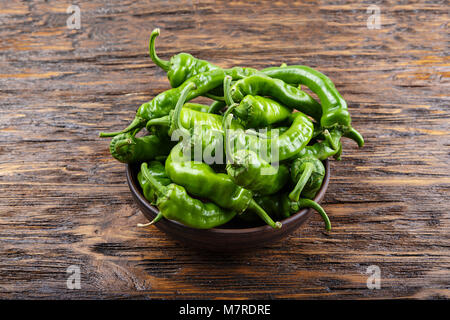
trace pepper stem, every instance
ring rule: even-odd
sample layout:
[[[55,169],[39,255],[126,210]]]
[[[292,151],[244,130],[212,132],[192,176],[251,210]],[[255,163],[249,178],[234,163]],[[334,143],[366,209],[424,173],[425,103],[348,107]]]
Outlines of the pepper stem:
[[[170,116],[167,115],[162,117],[149,120],[146,124],[146,128],[149,129],[150,127],[155,125],[168,126],[170,125]]]
[[[138,223],[137,226],[140,227],[147,227],[154,224],[159,221],[163,218],[163,215],[161,211],[157,214],[157,215],[151,222],[144,224]]]
[[[225,113],[222,120],[222,126],[224,134],[225,151],[226,159],[227,164],[230,159],[232,164],[233,162],[233,157],[230,151],[229,142],[230,137],[229,136],[229,128],[231,127],[231,123],[233,118],[233,116],[231,113],[233,110],[237,105],[238,104],[234,104],[228,108]]]
[[[357,143],[359,147],[363,147],[364,145],[364,139],[360,133],[356,130],[354,128],[350,128],[349,130],[344,133],[344,136],[353,140]]]
[[[113,137],[120,134],[125,133],[138,129],[140,129],[144,127],[146,122],[146,119],[137,116],[132,122],[129,126],[121,131],[117,132],[113,132],[109,133],[101,132],[99,133],[99,137]]]
[[[312,163],[308,162],[309,163],[306,163],[303,171],[295,187],[291,193],[289,195],[289,199],[296,202],[299,201],[300,195],[304,187],[310,178],[314,168],[314,166]]]
[[[230,106],[234,104],[234,101],[233,101],[230,89],[231,85],[232,77],[228,75],[226,77],[225,75],[223,86],[224,84],[224,95],[225,101],[228,106]]]
[[[149,183],[156,192],[158,196],[163,196],[166,194],[167,188],[156,180],[150,173],[148,169],[148,166],[146,162],[141,163],[141,171],[144,177]]]
[[[331,223],[325,211],[319,204],[312,200],[308,199],[300,199],[298,202],[299,207],[302,208],[306,207],[307,208],[312,208],[318,212],[321,216],[323,219],[325,223],[326,230],[329,231],[331,230]]]
[[[220,101],[223,102],[225,98],[223,97],[208,93],[205,93],[204,96],[211,99],[216,101]]]
[[[325,139],[335,151],[339,149],[339,141],[341,136],[340,132],[333,131],[333,135],[327,130],[329,129],[325,129],[323,132]]]
[[[149,50],[150,56],[153,62],[162,69],[167,72],[168,71],[170,66],[170,62],[159,58],[156,53],[155,46],[155,41],[156,37],[160,35],[160,30],[159,28],[155,28],[152,32],[150,36],[149,46]]]
[[[125,146],[128,145],[135,144],[137,144],[130,139],[132,138],[129,138],[127,139],[116,143],[114,147],[116,153],[119,153],[119,150]]]
[[[196,88],[195,84],[191,82],[181,91],[180,96],[175,107],[174,112],[172,116],[171,132],[174,132],[176,130],[182,130],[184,134],[181,136],[189,136],[189,133],[187,129],[182,126],[181,117],[181,111],[189,93]]]
[[[264,222],[270,226],[275,229],[278,229],[282,227],[282,223],[278,221],[274,222],[270,216],[265,212],[263,208],[262,208],[252,199],[249,204],[248,209],[249,209],[256,213]]]

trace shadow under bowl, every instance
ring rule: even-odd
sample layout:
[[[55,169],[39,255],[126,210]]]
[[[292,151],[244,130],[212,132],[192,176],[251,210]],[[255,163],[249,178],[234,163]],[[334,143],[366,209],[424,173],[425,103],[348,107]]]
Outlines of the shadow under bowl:
[[[156,227],[183,244],[201,249],[222,252],[231,252],[247,250],[273,243],[291,234],[304,223],[313,212],[312,209],[305,208],[285,219],[281,220],[282,226],[280,229],[274,229],[267,225],[256,226],[240,225],[232,222],[220,227],[205,230],[192,228],[184,225],[176,221],[166,219],[162,219],[154,225]],[[133,197],[141,211],[149,221],[153,220],[159,212],[157,208],[149,203],[145,198],[143,194],[137,178],[140,166],[136,164],[126,164],[126,173],[127,181]],[[326,172],[322,185],[314,199],[319,204],[323,199],[329,184],[330,176],[330,165],[328,160],[324,160],[324,164]]]

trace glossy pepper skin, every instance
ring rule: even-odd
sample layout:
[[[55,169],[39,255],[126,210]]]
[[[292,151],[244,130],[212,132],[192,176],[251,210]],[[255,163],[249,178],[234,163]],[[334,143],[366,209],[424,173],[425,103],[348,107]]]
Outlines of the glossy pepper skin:
[[[259,158],[255,152],[248,150],[239,150],[232,155],[232,161],[226,165],[227,173],[236,184],[261,195],[267,195],[276,193],[285,185],[289,178],[289,170],[286,166],[282,164],[275,166]]]
[[[267,127],[284,121],[290,116],[291,112],[290,110],[272,99],[264,97],[247,95],[241,101],[238,107],[234,110],[234,114],[238,117],[245,128],[260,128]]]
[[[171,181],[165,171],[164,165],[159,161],[150,161],[147,168],[149,174],[158,182],[164,186],[170,185]],[[155,205],[157,200],[157,195],[155,190],[148,180],[146,180],[144,175],[140,170],[137,176],[138,181],[143,192],[144,196],[151,204]]]
[[[296,85],[305,85],[318,96],[321,102],[322,110],[322,115],[320,121],[321,127],[331,129],[337,126],[343,131],[343,135],[355,140],[361,148],[365,144],[362,136],[356,130],[351,127],[351,119],[346,102],[335,87],[334,83],[325,75],[314,69],[306,66],[296,65],[297,66],[275,67],[263,69],[261,72],[273,78],[279,79],[286,83]]]
[[[281,224],[272,220],[253,200],[253,193],[235,184],[228,175],[220,173],[216,173],[209,165],[203,162],[191,161],[189,157],[185,155],[183,148],[183,144],[179,142],[172,150],[166,160],[165,167],[167,173],[170,179],[175,183],[183,186],[191,194],[198,197],[210,200],[221,207],[231,210],[240,214],[247,209],[255,212],[268,224],[275,228],[280,228]]]
[[[287,193],[278,193],[276,194],[263,196],[257,195],[254,199],[269,215],[275,219],[283,219],[287,218],[296,213],[303,208],[311,208],[318,212],[321,216],[324,221],[326,230],[331,230],[331,223],[325,211],[319,204],[312,200],[308,199],[299,199],[299,201],[294,202],[289,199]],[[255,216],[252,212],[246,211],[239,218],[249,222],[255,221],[257,220]]]
[[[202,156],[206,148],[211,147],[214,154],[216,148],[222,148],[223,133],[222,120],[221,116],[214,114],[200,112],[190,109],[186,109],[184,101],[189,91],[187,89],[177,102],[174,110],[171,111],[169,115],[161,118],[152,119],[147,122],[147,129],[151,129],[152,126],[157,125],[164,125],[169,127],[167,134],[172,137],[175,132],[178,137],[180,135],[184,138],[188,139],[195,151],[196,145],[201,147]],[[238,122],[233,121],[231,125],[233,129],[243,128]]]
[[[237,81],[231,86],[230,93],[234,102],[240,102],[245,96],[250,95],[268,96],[279,102],[286,107],[300,111],[312,117],[317,121],[320,121],[322,114],[322,109],[319,103],[313,99],[310,95],[296,87],[290,85],[279,79],[271,78],[263,74],[258,73]]]
[[[168,115],[175,106],[182,95],[187,94],[186,99],[188,101],[203,94],[216,87],[222,84],[225,76],[223,70],[219,69],[199,74],[189,79],[179,86],[180,87],[170,89],[159,94],[153,99],[150,102],[142,104],[137,110],[135,118],[129,126],[120,132],[106,133],[100,133],[100,137],[110,137],[118,134],[143,128],[149,120],[162,117]]]
[[[141,166],[141,171],[144,178],[157,195],[157,200],[156,205],[160,211],[153,221],[143,226],[154,224],[163,217],[167,219],[174,220],[192,228],[203,229],[210,229],[224,224],[231,220],[237,214],[234,211],[223,209],[212,203],[205,203],[200,200],[190,197],[182,186],[172,183],[166,186],[160,183],[153,177],[149,171],[145,161]]]
[[[325,168],[322,162],[318,159],[314,157],[308,156],[303,156],[305,157],[298,158],[293,161],[291,165],[291,175],[292,181],[296,183],[296,186],[293,191],[289,194],[289,198],[293,201],[298,201],[301,195],[304,198],[313,199],[320,188],[322,184],[325,174]]]
[[[149,48],[150,56],[153,62],[165,71],[166,71],[171,87],[174,88],[178,87],[188,79],[198,75],[198,74],[214,70],[222,70],[221,68],[205,60],[198,59],[187,53],[180,53],[171,57],[169,61],[162,60],[157,56],[155,48],[155,42],[156,38],[160,33],[160,29],[156,27],[151,34],[149,44]],[[251,74],[258,72],[256,69],[249,68],[234,67],[223,71],[234,79],[241,79]],[[215,94],[220,95],[220,91]]]
[[[295,185],[295,186],[289,195],[290,200],[297,201],[302,197],[304,198],[313,199],[321,186],[325,175],[325,168],[322,162],[324,160],[331,156],[335,156],[341,149],[341,143],[337,150],[330,146],[328,141],[322,141],[306,147],[291,164],[291,178]]]
[[[284,132],[275,137],[264,139],[254,135],[246,134],[242,129],[237,129],[230,132],[229,127],[229,123],[231,123],[232,115],[227,113],[232,112],[232,107],[230,107],[224,116],[226,139],[226,145],[230,147],[231,152],[241,149],[245,149],[254,151],[263,159],[271,163],[290,159],[294,157],[306,146],[313,136],[314,127],[310,119],[303,114],[298,112],[292,114],[292,125]]]
[[[240,102],[238,106],[233,110],[233,114],[237,116],[240,121],[245,128],[260,128],[267,127],[286,120],[291,114],[291,110],[276,101],[266,97],[247,95]],[[225,103],[230,107],[234,102],[231,95],[230,88],[232,78],[227,75],[224,80]]]
[[[194,129],[195,126],[208,126],[210,129],[222,131],[222,117],[219,115],[195,110],[190,108],[186,108],[186,104],[179,110],[179,105],[166,116],[159,118],[153,119],[148,121],[146,125],[148,129],[151,127],[156,125],[169,127],[168,134],[171,135],[173,131],[180,127],[184,128],[188,130]],[[233,121],[232,128],[243,128],[237,121]]]
[[[183,105],[183,108],[194,110],[200,112],[202,112],[207,113],[210,107],[211,106],[197,103],[192,103],[188,102]]]
[[[141,137],[135,137],[133,133],[128,132],[123,134],[118,135],[113,138],[110,143],[110,153],[114,158],[123,163],[133,163],[152,160],[159,156],[165,156],[169,154],[171,148],[174,144],[168,138],[164,138],[153,135],[149,135]]]

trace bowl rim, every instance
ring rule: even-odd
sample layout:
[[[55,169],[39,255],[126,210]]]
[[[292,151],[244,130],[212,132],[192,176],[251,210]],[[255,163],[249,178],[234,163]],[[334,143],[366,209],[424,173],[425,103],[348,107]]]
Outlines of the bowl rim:
[[[173,224],[180,228],[188,230],[206,233],[229,234],[246,234],[272,231],[282,231],[283,227],[279,229],[274,229],[268,225],[254,227],[233,229],[234,228],[219,228],[219,227],[208,229],[198,229],[187,226],[175,220],[165,219],[168,224]],[[138,164],[126,164],[126,174],[127,182],[131,192],[135,197],[145,208],[156,216],[159,212],[158,208],[150,204],[146,198],[145,198],[137,181],[137,174],[133,176],[133,169],[131,168]],[[328,187],[330,179],[330,161],[326,158],[323,162],[325,169],[325,175],[321,187],[317,193],[313,200],[318,203],[322,202]],[[313,209],[307,208],[303,208],[289,217],[279,221],[280,223],[288,225],[300,219],[307,215],[306,220]],[[145,217],[150,221],[145,213],[142,212]]]

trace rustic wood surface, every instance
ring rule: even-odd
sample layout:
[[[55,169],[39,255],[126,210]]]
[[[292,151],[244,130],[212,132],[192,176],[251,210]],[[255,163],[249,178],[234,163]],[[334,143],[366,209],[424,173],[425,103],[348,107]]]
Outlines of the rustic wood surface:
[[[294,3],[290,1],[269,1],[262,3],[243,1],[78,1],[81,11],[81,28],[73,31],[66,27],[68,1],[14,1],[0,2],[0,298],[165,298],[247,299],[450,298],[449,175],[449,114],[448,1],[353,2],[347,1]],[[261,68],[282,63],[309,65],[329,75],[348,103],[354,126],[365,136],[366,144],[361,150],[351,140],[345,140],[342,162],[332,161],[332,178],[324,203],[333,223],[333,232],[324,233],[322,221],[316,216],[286,240],[255,251],[233,255],[215,254],[190,249],[174,241],[155,228],[139,229],[135,224],[146,221],[134,203],[125,180],[124,166],[110,157],[108,149],[109,139],[98,139],[98,132],[125,128],[138,106],[169,87],[165,73],[152,63],[147,52],[149,34],[154,27],[162,28],[157,43],[159,55],[164,59],[183,50],[224,67],[237,65]],[[66,287],[67,269],[71,264],[81,267],[81,290],[71,290]],[[381,290],[368,290],[366,268],[375,264],[381,269]],[[369,29],[367,8],[374,3],[380,8],[381,29]]]

